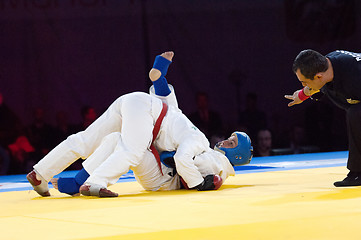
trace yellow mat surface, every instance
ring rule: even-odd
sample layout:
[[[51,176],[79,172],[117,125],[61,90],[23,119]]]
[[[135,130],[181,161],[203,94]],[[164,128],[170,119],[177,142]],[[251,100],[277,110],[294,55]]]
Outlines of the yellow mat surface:
[[[346,167],[332,167],[311,169],[241,174],[228,178],[223,186],[217,191],[200,192],[193,190],[183,190],[163,192],[148,192],[143,190],[137,182],[118,183],[110,188],[120,194],[119,198],[70,197],[51,188],[51,197],[41,198],[33,191],[5,192],[0,194],[1,215],[0,219],[1,239],[41,240],[90,239],[98,240],[125,239],[215,239],[219,240],[230,239],[361,239],[361,187],[339,188],[333,187],[333,182],[344,178],[347,173]]]

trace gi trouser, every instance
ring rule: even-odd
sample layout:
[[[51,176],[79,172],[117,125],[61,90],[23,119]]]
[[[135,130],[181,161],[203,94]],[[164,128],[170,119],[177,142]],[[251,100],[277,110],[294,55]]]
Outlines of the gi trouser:
[[[108,157],[122,161],[126,161],[128,164],[120,165],[115,168],[110,169],[106,174],[112,179],[125,171],[129,170],[129,165],[134,166],[138,164],[151,142],[153,126],[160,113],[162,108],[162,101],[145,93],[138,92],[122,95],[117,100],[113,102],[105,112],[85,130],[70,136],[51,151],[40,161],[33,167],[46,181],[50,181],[53,176],[61,172],[79,158],[87,159],[93,153],[100,144],[104,137],[113,132],[121,132],[121,137],[120,146]],[[105,178],[101,184],[107,185]],[[94,168],[88,166],[86,170],[90,170]]]
[[[361,172],[361,103],[353,105],[351,105],[346,111],[346,117],[348,133],[349,147],[349,155],[348,160],[347,167],[350,171],[357,172]]]
[[[104,137],[104,138],[100,146],[96,149],[92,155],[83,162],[84,169],[90,174],[90,176],[85,183],[92,183],[99,184],[99,180],[105,188],[108,182],[108,185],[116,183],[120,176],[126,173],[132,168],[135,177],[145,190],[155,191],[158,190],[171,190],[180,189],[179,176],[173,174],[173,168],[169,168],[162,164],[163,176],[161,173],[153,153],[147,150],[140,160],[136,161],[133,159],[120,158],[108,158],[117,151],[121,151],[123,146],[121,135],[119,132],[114,132]],[[111,172],[115,172],[112,176]]]

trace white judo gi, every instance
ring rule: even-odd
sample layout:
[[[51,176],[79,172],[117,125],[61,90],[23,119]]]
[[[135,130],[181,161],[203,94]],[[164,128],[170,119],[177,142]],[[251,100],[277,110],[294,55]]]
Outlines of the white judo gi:
[[[179,175],[174,173],[174,169],[161,164],[164,175],[162,175],[157,164],[154,156],[150,151],[146,151],[142,159],[138,165],[129,167],[133,172],[136,179],[142,186],[146,190],[150,191],[165,190],[175,190],[181,188]],[[204,177],[210,174],[222,176],[223,181],[229,176],[235,174],[234,169],[226,157],[222,154],[211,149],[208,150],[199,155],[195,156],[194,163],[200,173]],[[117,132],[108,135],[103,139],[102,143],[90,157],[83,164],[86,169],[90,170],[92,166],[100,165],[104,161],[111,155],[116,148],[119,140],[121,139],[121,134]],[[87,182],[89,182],[88,178]]]
[[[182,177],[190,188],[197,186],[203,182],[203,177],[209,174],[219,174],[224,181],[229,175],[234,175],[234,169],[224,155],[209,148],[209,143],[204,134],[197,129],[179,109],[177,103],[173,88],[171,87],[172,93],[166,97],[155,96],[152,87],[151,94],[138,92],[127,94],[120,97],[94,122],[86,130],[70,136],[56,147],[37,164],[33,168],[48,182],[53,176],[59,173],[79,158],[88,159],[83,162],[84,169],[91,175],[86,182],[100,185],[106,187],[117,182],[120,176],[132,169],[139,183],[147,190],[165,190],[178,189],[180,185],[178,176],[171,177],[169,173],[173,170],[162,165],[164,175],[161,174],[156,161],[149,149],[152,139],[152,133],[154,125],[162,109],[162,100],[168,104],[168,112],[164,118],[157,138],[154,143],[158,151],[176,151],[174,158],[178,174]]]

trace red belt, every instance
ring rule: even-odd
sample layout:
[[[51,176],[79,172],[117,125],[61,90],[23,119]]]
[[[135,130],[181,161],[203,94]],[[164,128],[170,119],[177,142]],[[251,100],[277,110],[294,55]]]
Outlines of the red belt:
[[[158,164],[160,170],[162,174],[163,175],[160,158],[158,151],[156,149],[153,144],[159,132],[161,124],[163,120],[165,115],[166,115],[168,107],[166,103],[163,102],[163,107],[159,116],[158,119],[157,119],[153,129],[153,137],[152,142],[150,148],[152,152],[155,157]]]

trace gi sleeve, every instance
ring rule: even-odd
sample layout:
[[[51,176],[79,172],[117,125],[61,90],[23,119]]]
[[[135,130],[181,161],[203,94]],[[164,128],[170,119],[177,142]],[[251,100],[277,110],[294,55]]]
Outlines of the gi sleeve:
[[[171,92],[168,96],[159,96],[155,94],[154,85],[151,86],[149,90],[150,94],[151,95],[156,97],[160,99],[164,102],[168,104],[166,105],[173,106],[178,109],[178,105],[174,89],[172,85],[168,84],[169,88],[170,88]]]
[[[187,184],[189,188],[195,187],[203,182],[204,178],[195,164],[194,159],[195,156],[200,154],[205,151],[208,147],[208,141],[206,142],[202,139],[191,135],[190,137],[184,138],[179,145],[176,152],[174,156],[174,160],[176,165],[177,172],[183,179]]]

